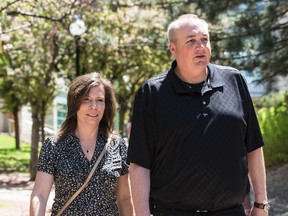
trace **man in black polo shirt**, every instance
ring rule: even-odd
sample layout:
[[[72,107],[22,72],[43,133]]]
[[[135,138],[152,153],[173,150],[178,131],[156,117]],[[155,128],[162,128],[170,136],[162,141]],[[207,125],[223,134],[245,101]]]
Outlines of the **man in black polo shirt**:
[[[216,65],[209,63],[211,54],[208,25],[205,21],[192,14],[182,15],[168,26],[169,49],[175,60],[168,71],[146,81],[140,88],[135,97],[132,126],[129,145],[128,160],[131,165],[131,183],[133,199],[137,216],[150,216],[149,207],[149,196],[153,202],[150,206],[155,215],[175,216],[180,215],[190,215],[245,216],[242,203],[249,190],[249,178],[254,191],[255,207],[251,210],[253,216],[266,216],[268,207],[266,189],[265,169],[262,149],[263,141],[251,99],[245,81],[239,72],[234,68]]]

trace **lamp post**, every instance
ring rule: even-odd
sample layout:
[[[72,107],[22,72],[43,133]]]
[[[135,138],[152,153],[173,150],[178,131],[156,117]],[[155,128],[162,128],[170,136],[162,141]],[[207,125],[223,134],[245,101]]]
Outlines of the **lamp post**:
[[[84,21],[82,20],[81,19],[79,15],[77,15],[75,16],[75,20],[74,22],[70,24],[69,29],[70,33],[74,36],[75,40],[76,52],[76,59],[75,63],[76,67],[76,76],[77,76],[81,75],[80,66],[80,49],[79,42],[81,38],[81,35],[86,32],[86,27]]]

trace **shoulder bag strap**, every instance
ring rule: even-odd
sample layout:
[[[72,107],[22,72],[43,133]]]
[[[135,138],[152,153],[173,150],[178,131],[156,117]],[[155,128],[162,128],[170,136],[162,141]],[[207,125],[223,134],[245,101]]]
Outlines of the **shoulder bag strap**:
[[[83,184],[73,195],[65,204],[60,210],[57,215],[58,216],[60,216],[69,205],[81,192],[85,187],[91,178],[95,171],[97,167],[104,155],[111,141],[111,137],[109,137],[106,144],[105,145],[102,151],[94,165],[88,176],[86,180]]]

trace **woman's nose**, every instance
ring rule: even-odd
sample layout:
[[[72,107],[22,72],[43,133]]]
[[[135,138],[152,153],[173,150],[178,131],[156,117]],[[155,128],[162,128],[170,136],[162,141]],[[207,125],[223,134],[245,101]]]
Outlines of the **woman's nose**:
[[[91,102],[90,106],[93,107],[97,107],[97,100],[91,100]]]

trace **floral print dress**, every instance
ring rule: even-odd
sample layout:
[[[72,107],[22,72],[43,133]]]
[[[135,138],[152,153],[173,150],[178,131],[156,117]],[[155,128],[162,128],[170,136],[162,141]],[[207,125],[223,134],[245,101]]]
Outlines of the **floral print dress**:
[[[79,139],[75,135],[74,133],[71,133],[63,140],[58,143],[57,144],[55,139],[50,137],[45,140],[41,149],[38,164],[38,170],[52,175],[54,176],[55,192],[55,198],[52,207],[52,215],[56,215],[72,195],[82,186],[105,145],[106,141],[99,133],[93,157],[90,162],[85,156],[81,148]],[[117,181],[120,176],[128,173],[129,167],[126,162],[127,156],[127,147],[123,138],[118,137],[112,139],[106,152],[89,182],[83,190],[72,202],[61,215],[73,215],[114,216],[119,215],[116,200]]]

